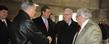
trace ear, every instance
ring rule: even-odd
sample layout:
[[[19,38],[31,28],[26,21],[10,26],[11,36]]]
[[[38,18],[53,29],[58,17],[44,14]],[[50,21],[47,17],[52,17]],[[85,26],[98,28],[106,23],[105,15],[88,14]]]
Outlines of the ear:
[[[44,14],[44,11],[41,12]]]

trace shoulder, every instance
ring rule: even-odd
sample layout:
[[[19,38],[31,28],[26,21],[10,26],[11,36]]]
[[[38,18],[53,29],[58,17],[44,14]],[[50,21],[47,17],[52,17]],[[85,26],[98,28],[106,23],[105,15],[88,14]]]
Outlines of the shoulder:
[[[56,25],[65,25],[66,24],[65,21],[59,21],[59,23],[58,21]]]
[[[98,24],[92,21],[89,21],[88,25],[85,25],[89,27],[88,30],[93,31],[101,31],[101,30]]]
[[[43,22],[42,18],[40,17],[36,17],[38,18],[33,19],[33,21],[36,25],[36,23],[40,23]]]
[[[40,17],[36,17],[38,18],[33,19],[33,21],[37,21],[43,19]]]
[[[38,29],[37,28],[32,21],[33,20],[27,20],[23,21],[20,25],[21,28],[26,29],[32,29],[30,30],[34,29]]]
[[[95,41],[100,42],[101,41],[102,33],[100,28],[96,22],[90,21],[90,25],[88,29],[87,28],[87,33],[89,33],[89,36],[87,36],[92,38],[88,39],[92,41],[93,42],[97,42]]]
[[[21,22],[21,25],[25,25],[26,26],[32,24],[32,21],[30,20],[25,20]]]
[[[7,19],[6,18],[6,22],[11,23],[11,21]]]
[[[93,27],[99,28],[99,26],[96,22],[92,21],[89,21],[90,26]]]
[[[57,22],[57,24],[61,24],[65,22],[64,21],[61,21]]]
[[[72,24],[74,25],[78,25],[78,23],[72,20]]]

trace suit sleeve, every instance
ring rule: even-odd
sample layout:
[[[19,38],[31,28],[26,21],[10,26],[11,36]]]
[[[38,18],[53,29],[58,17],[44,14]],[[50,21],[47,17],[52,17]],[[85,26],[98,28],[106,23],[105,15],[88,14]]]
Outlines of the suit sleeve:
[[[89,36],[88,35],[88,40],[87,44],[101,44],[102,37],[100,28],[96,26],[91,26],[90,29],[91,30]]]
[[[26,29],[26,31],[21,31],[27,35],[27,39],[28,37],[32,42],[36,43],[37,42],[40,44],[48,44],[48,39],[41,33],[43,32],[40,32],[34,24],[33,22],[27,21],[24,23],[23,23],[25,27],[24,30]]]

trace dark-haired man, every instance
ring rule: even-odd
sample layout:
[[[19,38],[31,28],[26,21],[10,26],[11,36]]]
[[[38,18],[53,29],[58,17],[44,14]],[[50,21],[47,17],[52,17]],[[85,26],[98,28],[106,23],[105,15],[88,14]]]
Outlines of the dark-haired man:
[[[0,44],[8,44],[9,38],[9,31],[8,27],[10,23],[10,21],[6,19],[8,15],[8,8],[6,6],[2,5],[0,5]]]
[[[51,9],[47,6],[43,6],[41,9],[41,16],[35,19],[33,19],[34,22],[40,31],[48,38],[49,38],[49,39],[50,42],[48,43],[55,44],[55,38],[54,29],[54,25],[55,25],[51,19],[49,19],[49,17],[51,14]]]
[[[33,23],[31,18],[35,15],[37,7],[36,8],[37,4],[29,3],[30,2],[25,2],[21,4],[21,9],[18,14],[14,19],[12,23],[11,28],[13,31],[11,31],[15,33],[11,33],[13,38],[10,40],[12,40],[11,44],[48,44],[49,40],[43,35],[42,34],[34,24],[35,23]]]

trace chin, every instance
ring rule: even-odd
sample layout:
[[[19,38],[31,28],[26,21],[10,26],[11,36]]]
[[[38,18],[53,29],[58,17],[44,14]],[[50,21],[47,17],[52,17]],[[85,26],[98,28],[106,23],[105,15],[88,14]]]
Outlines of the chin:
[[[6,17],[5,17],[1,19],[6,19]]]

